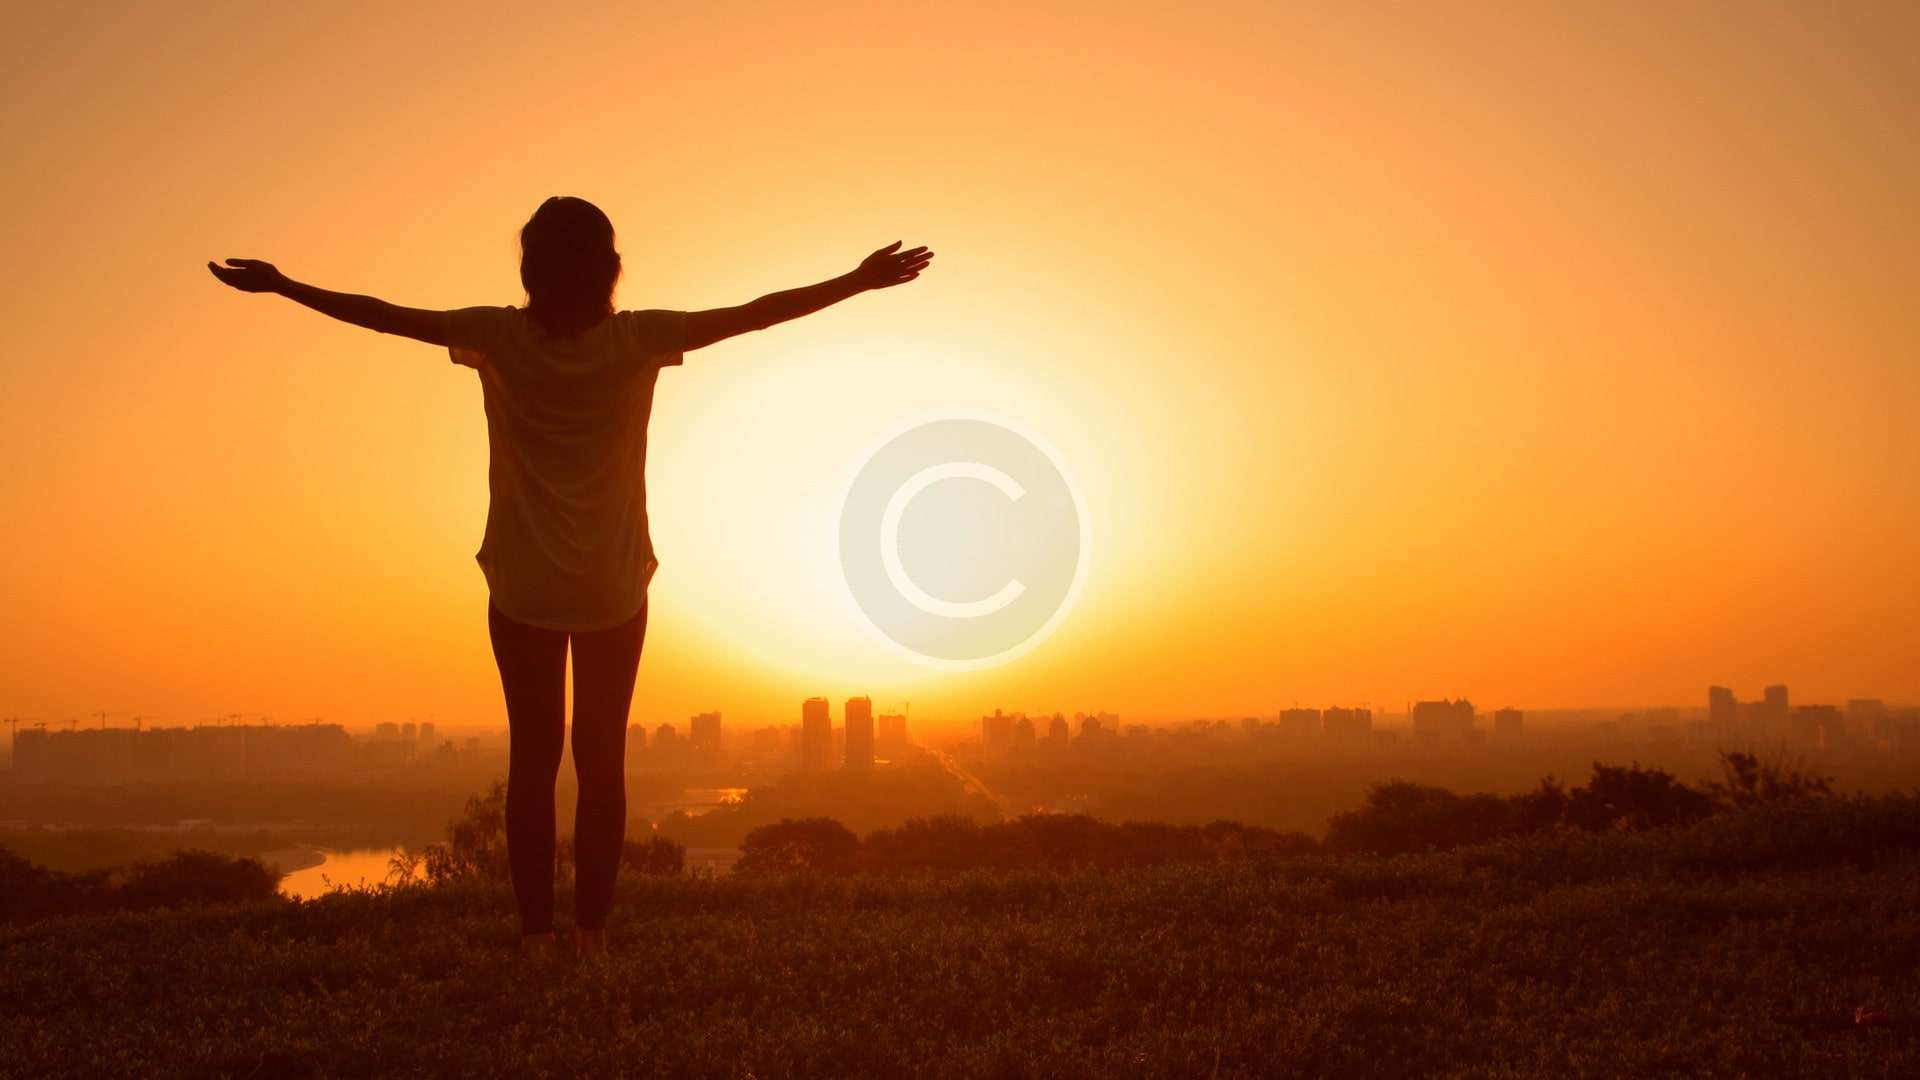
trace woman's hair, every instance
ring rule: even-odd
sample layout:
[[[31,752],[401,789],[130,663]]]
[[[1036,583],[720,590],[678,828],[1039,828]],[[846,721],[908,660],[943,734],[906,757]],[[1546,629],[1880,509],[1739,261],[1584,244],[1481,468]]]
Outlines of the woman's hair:
[[[554,196],[542,203],[520,232],[521,255],[520,276],[527,295],[527,315],[550,336],[571,336],[591,328],[612,313],[614,288],[622,269],[611,222],[599,208],[581,198]]]

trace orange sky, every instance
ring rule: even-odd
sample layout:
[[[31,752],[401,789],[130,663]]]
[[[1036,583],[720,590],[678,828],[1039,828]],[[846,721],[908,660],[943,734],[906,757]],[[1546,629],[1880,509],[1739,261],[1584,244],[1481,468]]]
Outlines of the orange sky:
[[[734,723],[792,722],[808,694],[914,702],[915,719],[970,718],[995,705],[1171,717],[1467,693],[1486,706],[1700,702],[1706,682],[1792,684],[1797,699],[1920,698],[1919,364],[1920,16],[1912,5],[1401,5],[1044,6],[718,5],[589,13],[518,3],[479,5],[9,6],[0,16],[6,169],[0,299],[12,338],[0,369],[0,715],[190,722],[233,711],[340,720],[501,721],[475,562],[486,506],[486,444],[478,381],[436,349],[335,324],[282,300],[225,291],[202,268],[209,257],[266,257],[297,279],[422,307],[518,302],[514,231],[548,194],[580,194],[608,210],[627,261],[620,306],[706,308],[833,275],[893,238],[936,247],[940,264],[922,281],[702,352],[660,380],[649,481],[661,570],[634,714],[650,724],[717,707]],[[959,675],[916,666],[857,625],[832,556],[836,487],[877,432],[939,410],[991,411],[1044,435],[1082,484],[1095,542],[1083,596],[1053,638],[1008,665]]]

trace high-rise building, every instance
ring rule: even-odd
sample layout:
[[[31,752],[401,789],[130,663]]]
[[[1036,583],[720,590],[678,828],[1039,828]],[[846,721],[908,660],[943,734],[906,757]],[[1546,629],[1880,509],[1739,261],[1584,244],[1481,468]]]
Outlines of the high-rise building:
[[[1514,736],[1522,733],[1524,713],[1520,710],[1512,708],[1503,708],[1495,711],[1493,718],[1493,730],[1496,735],[1507,736]]]
[[[1363,737],[1371,734],[1371,711],[1367,708],[1349,708],[1333,707],[1322,711],[1322,732],[1329,737],[1348,738]]]
[[[420,723],[419,730],[419,738],[423,741],[430,742],[435,738],[436,728],[434,722],[429,721]]]
[[[879,756],[896,763],[905,757],[909,744],[907,729],[907,717],[903,714],[883,714],[878,717],[878,730],[877,749]]]
[[[803,701],[801,731],[801,764],[804,772],[825,772],[832,768],[833,735],[828,702],[824,697],[814,697]]]
[[[1846,706],[1846,721],[1849,734],[1860,739],[1878,739],[1887,736],[1887,721],[1888,713],[1884,701],[1877,699],[1850,699]]]
[[[871,699],[864,696],[847,700],[844,707],[843,722],[845,729],[845,767],[849,769],[871,769],[875,760],[875,733]]]
[[[1730,688],[1719,686],[1709,686],[1708,691],[1709,722],[1715,727],[1727,731],[1734,729],[1738,724],[1740,710],[1737,700]]]
[[[1292,708],[1279,711],[1278,726],[1281,733],[1288,737],[1305,737],[1316,733],[1321,728],[1321,713],[1319,709],[1303,708]]]
[[[1845,718],[1838,706],[1826,705],[1801,705],[1792,710],[1788,732],[1795,741],[1812,746],[1832,748],[1845,741]]]
[[[782,759],[787,753],[787,744],[784,731],[780,727],[764,726],[753,731],[751,743],[753,760],[758,764],[765,765]]]
[[[697,714],[691,718],[688,742],[689,749],[702,766],[717,767],[722,759],[722,717],[718,711]]]
[[[1013,717],[1002,713],[1001,709],[996,709],[992,715],[982,717],[982,756],[993,757],[1005,757],[1012,746],[1012,725]]]
[[[1010,734],[1010,750],[1015,753],[1030,755],[1035,751],[1037,744],[1037,733],[1033,721],[1024,714],[1019,714],[1014,719]]]
[[[1416,702],[1412,710],[1412,729],[1416,736],[1463,736],[1473,734],[1475,710],[1469,699],[1462,698],[1457,701],[1445,700]]]
[[[1760,721],[1760,733],[1768,737],[1780,738],[1789,734],[1791,709],[1787,687],[1783,684],[1765,687],[1759,711]]]
[[[1049,750],[1056,752],[1063,751],[1070,745],[1070,739],[1069,726],[1063,714],[1056,711],[1050,722],[1047,743]]]
[[[628,724],[625,748],[625,752],[628,757],[632,757],[644,754],[647,747],[647,732],[642,724]]]
[[[342,725],[314,723],[305,724],[49,730],[41,727],[15,732],[11,767],[16,780],[31,783],[117,784],[154,781],[197,781],[323,776],[351,767],[357,755],[351,738]],[[404,760],[406,746],[397,740],[374,744],[393,750],[393,760]]]

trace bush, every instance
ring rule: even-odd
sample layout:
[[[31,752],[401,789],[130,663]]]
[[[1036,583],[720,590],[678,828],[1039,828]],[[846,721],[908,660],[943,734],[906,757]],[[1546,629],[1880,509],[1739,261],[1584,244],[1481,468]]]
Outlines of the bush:
[[[113,892],[116,907],[134,911],[265,900],[277,895],[279,873],[254,859],[230,857],[207,851],[180,851],[163,860],[138,862],[127,870],[125,878]]]
[[[1488,794],[1459,795],[1446,789],[1401,781],[1373,785],[1362,808],[1336,815],[1329,824],[1325,845],[1332,852],[1377,855],[1390,855],[1450,849],[1462,845],[1483,843],[1512,832],[1519,817],[1515,800]]]
[[[49,870],[0,847],[0,922],[21,923],[57,915],[88,914],[119,910],[138,911],[267,900],[277,895],[278,873],[252,858],[237,858],[204,851],[180,851],[163,860],[138,862],[122,871],[98,870],[70,874]]]
[[[469,797],[462,816],[447,825],[447,842],[428,845],[424,853],[427,877],[430,882],[439,883],[463,880],[506,881],[511,877],[507,853],[505,827],[506,784],[503,780],[495,779],[486,794]]]
[[[1642,769],[1636,762],[1629,767],[1606,766],[1595,761],[1593,775],[1587,786],[1569,791],[1564,818],[1570,825],[1591,831],[1616,828],[1637,831],[1693,822],[1714,811],[1714,801],[1707,793],[1691,788],[1661,769]]]
[[[985,825],[957,816],[912,819],[897,828],[876,830],[861,840],[829,818],[783,823],[750,833],[739,868],[751,873],[797,868],[846,872],[949,875],[978,870],[1093,867],[1112,868],[1314,852],[1319,846],[1311,837],[1231,822],[1216,822],[1203,827],[1145,823],[1110,824],[1082,815],[1027,815],[1009,822]]]
[[[794,871],[798,870],[836,872],[851,869],[859,850],[859,839],[842,824],[832,819],[817,818],[789,819],[757,828],[748,833],[741,845],[742,856],[735,866],[735,872],[747,874]]]
[[[644,840],[628,840],[623,844],[622,863],[629,870],[636,873],[665,876],[678,876],[684,871],[686,852],[683,846],[665,837],[654,835]]]
[[[1722,780],[1708,784],[1706,790],[1722,806],[1737,808],[1774,802],[1832,795],[1831,779],[1804,774],[1783,758],[1763,759],[1755,753],[1734,751],[1721,753]]]
[[[1531,792],[1505,797],[1489,794],[1460,795],[1444,789],[1400,781],[1374,785],[1361,808],[1336,815],[1329,823],[1325,846],[1331,852],[1374,855],[1437,851],[1561,829],[1636,832],[1691,823],[1707,817],[1721,806],[1747,806],[1753,801],[1717,795],[1712,784],[1705,789],[1690,787],[1663,770],[1595,763],[1588,784],[1567,789],[1549,775]],[[1743,755],[1721,755],[1732,782],[1744,790],[1805,793],[1824,792],[1823,781],[1812,781],[1796,773],[1766,772],[1756,781],[1733,763]]]

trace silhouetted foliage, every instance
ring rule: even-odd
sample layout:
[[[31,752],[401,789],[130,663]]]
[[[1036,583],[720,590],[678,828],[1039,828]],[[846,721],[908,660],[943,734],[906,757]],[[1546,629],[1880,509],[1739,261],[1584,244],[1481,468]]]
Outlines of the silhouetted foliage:
[[[1736,808],[1794,799],[1832,795],[1832,778],[1806,775],[1782,759],[1765,760],[1751,752],[1727,752],[1721,754],[1722,780],[1709,783],[1706,787],[1709,794],[1721,805]]]
[[[758,873],[795,869],[892,874],[930,873],[940,875],[979,870],[1094,867],[1114,868],[1268,855],[1293,855],[1317,852],[1319,845],[1310,837],[1228,822],[1181,826],[1154,823],[1105,823],[1084,815],[1027,815],[1010,822],[983,824],[958,816],[911,819],[897,828],[876,830],[861,840],[831,818],[784,822],[750,832],[737,872]]]
[[[1713,790],[1691,787],[1664,770],[1643,768],[1637,762],[1627,766],[1609,766],[1596,762],[1586,785],[1567,788],[1549,775],[1534,791],[1506,797],[1489,794],[1461,795],[1441,788],[1399,781],[1374,785],[1361,808],[1332,817],[1324,844],[1329,851],[1355,854],[1388,855],[1441,850],[1559,829],[1641,831],[1691,823],[1712,814],[1718,805],[1745,805],[1731,799],[1717,798]],[[1798,774],[1775,774],[1769,791],[1820,791]]]
[[[144,910],[263,900],[276,896],[279,873],[252,858],[234,858],[206,851],[180,851],[163,860],[135,863],[115,891],[116,906],[126,910]]]
[[[236,858],[204,851],[180,851],[162,860],[143,861],[118,871],[104,869],[68,874],[40,867],[0,847],[0,922],[26,922],[57,915],[194,907],[272,899],[276,894],[279,874],[252,858]]]
[[[1444,853],[1377,858],[1235,859],[1130,868],[915,875],[728,876],[715,880],[622,874],[612,915],[613,953],[582,976],[512,956],[513,890],[490,883],[333,893],[316,900],[106,918],[62,918],[8,933],[0,949],[0,1076],[484,1076],[514,1073],[596,1076],[1333,1076],[1920,1076],[1913,898],[1920,890],[1920,796],[1785,799],[1648,832],[1554,829]],[[1856,1004],[1884,1007],[1896,1026],[1861,1032],[1852,1025]]]
[[[426,879],[433,883],[473,880],[502,882],[511,880],[505,825],[506,787],[504,780],[495,779],[485,794],[469,798],[462,816],[447,825],[447,841],[429,845],[424,852]],[[622,851],[622,864],[641,873],[676,875],[684,869],[685,849],[668,838],[654,836],[644,841],[627,841]],[[574,838],[570,835],[557,838],[555,872],[558,882],[571,879],[574,865]]]
[[[735,867],[735,872],[749,874],[803,870],[833,872],[850,870],[859,851],[859,838],[837,821],[826,818],[789,819],[757,828],[748,833],[741,845],[742,855]]]
[[[685,869],[686,850],[683,846],[665,837],[653,835],[642,840],[628,839],[623,844],[621,861],[625,868],[636,873],[669,876],[679,876]]]
[[[1637,762],[1628,767],[1606,766],[1595,761],[1588,785],[1569,791],[1564,816],[1566,823],[1585,830],[1618,829],[1637,831],[1687,823],[1708,816],[1714,809],[1713,799],[1704,792],[1685,785],[1665,770],[1641,768]]]
[[[429,881],[437,883],[463,880],[510,881],[505,828],[506,786],[504,780],[495,779],[485,794],[470,797],[460,818],[447,824],[447,842],[428,845],[425,851],[426,873]]]
[[[1325,847],[1334,852],[1389,855],[1446,849],[1467,844],[1482,843],[1511,832],[1517,817],[1514,800],[1488,794],[1460,795],[1442,788],[1400,781],[1375,784],[1361,808],[1334,816],[1328,827]]]
[[[59,914],[71,914],[105,910],[109,893],[108,872],[101,870],[68,875],[38,865],[0,846],[0,922],[24,922]]]
[[[1542,779],[1538,787],[1533,791],[1512,797],[1513,825],[1517,832],[1530,833],[1552,829],[1564,821],[1570,799],[1565,788],[1551,775]]]

